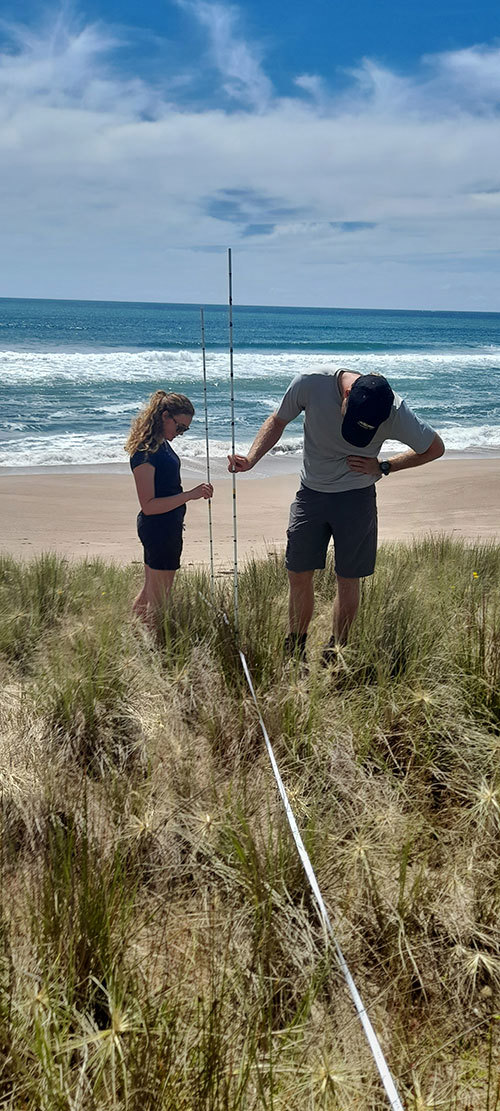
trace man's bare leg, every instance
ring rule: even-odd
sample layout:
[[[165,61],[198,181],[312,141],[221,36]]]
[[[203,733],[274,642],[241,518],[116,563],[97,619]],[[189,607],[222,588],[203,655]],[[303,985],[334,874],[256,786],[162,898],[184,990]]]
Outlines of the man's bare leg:
[[[314,571],[298,572],[288,571],[290,592],[289,597],[289,628],[291,634],[306,635],[313,613],[314,605]]]
[[[312,617],[314,606],[314,571],[303,572],[299,573],[288,571],[290,591],[289,598],[289,633],[285,641],[285,651],[288,656],[299,658],[304,665],[306,661],[306,646],[307,630]]]
[[[347,643],[349,632],[358,610],[360,597],[360,578],[345,578],[337,574],[337,592],[334,603],[333,612],[333,633],[336,644],[343,645]]]

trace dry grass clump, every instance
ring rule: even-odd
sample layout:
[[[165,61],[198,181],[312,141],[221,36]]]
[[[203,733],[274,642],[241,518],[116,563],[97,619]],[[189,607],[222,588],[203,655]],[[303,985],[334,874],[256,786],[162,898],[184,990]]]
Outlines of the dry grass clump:
[[[231,585],[222,581],[212,599],[206,575],[183,572],[163,624],[161,644],[155,648],[128,616],[136,573],[96,561],[70,564],[49,554],[29,565],[0,560],[0,797],[1,831],[0,964],[0,1107],[18,1111],[185,1111],[271,1108],[275,1111],[380,1109],[388,1105],[333,952],[327,948],[281,806],[231,631]],[[332,671],[319,668],[319,656],[330,631],[333,574],[331,564],[319,579],[308,677],[281,661],[288,584],[279,556],[248,564],[240,579],[240,638],[283,777],[338,937],[407,1107],[497,1111],[500,1107],[500,771],[500,548],[433,539],[381,549],[376,577],[364,584],[362,608],[349,645]]]

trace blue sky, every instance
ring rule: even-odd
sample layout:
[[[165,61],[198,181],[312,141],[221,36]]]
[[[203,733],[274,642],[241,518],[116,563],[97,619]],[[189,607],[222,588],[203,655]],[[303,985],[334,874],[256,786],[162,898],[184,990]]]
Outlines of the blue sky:
[[[403,3],[357,0],[228,4],[206,0],[186,0],[51,6],[6,2],[0,27],[0,214],[4,261],[0,278],[0,295],[210,302],[226,299],[225,249],[234,248],[235,298],[239,303],[500,310],[500,8],[492,3]]]

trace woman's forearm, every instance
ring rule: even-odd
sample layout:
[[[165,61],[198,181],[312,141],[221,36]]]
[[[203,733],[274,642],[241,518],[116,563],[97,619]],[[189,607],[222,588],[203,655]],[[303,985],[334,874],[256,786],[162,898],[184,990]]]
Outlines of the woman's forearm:
[[[143,504],[141,504],[141,508],[144,515],[151,516],[167,513],[187,503],[190,499],[190,491],[170,496],[157,498],[153,497]]]

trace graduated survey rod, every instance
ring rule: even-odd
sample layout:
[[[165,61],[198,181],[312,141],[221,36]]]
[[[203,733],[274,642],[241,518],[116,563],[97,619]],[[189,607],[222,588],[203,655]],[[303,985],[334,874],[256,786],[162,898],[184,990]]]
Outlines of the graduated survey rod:
[[[207,483],[210,484],[210,465],[209,444],[208,421],[207,392],[206,367],[206,352],[204,322],[204,310],[200,307],[203,375],[204,407],[205,430],[206,452],[206,465]],[[210,552],[210,572],[211,590],[213,595],[214,589],[214,567],[213,544],[212,516],[211,509],[211,499],[208,499],[209,548]]]
[[[235,455],[234,379],[233,348],[232,285],[232,262],[231,251],[229,247],[228,255],[229,329],[229,352],[230,374],[231,420],[231,439],[232,455]],[[233,467],[232,478],[233,529],[234,573],[234,626],[236,639],[238,637],[239,630],[238,609],[238,564],[237,539],[236,479],[236,473]]]

